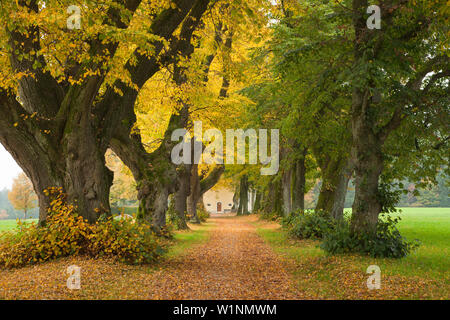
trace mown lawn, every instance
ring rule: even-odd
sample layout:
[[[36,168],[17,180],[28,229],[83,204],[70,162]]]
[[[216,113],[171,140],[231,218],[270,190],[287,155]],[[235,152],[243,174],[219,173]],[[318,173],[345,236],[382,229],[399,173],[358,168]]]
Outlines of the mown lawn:
[[[418,239],[423,243],[416,251],[407,257],[400,259],[375,259],[370,257],[355,255],[347,255],[329,256],[319,247],[320,241],[290,239],[284,230],[262,222],[258,222],[258,233],[272,246],[275,251],[288,258],[296,261],[303,270],[292,270],[293,275],[301,286],[316,286],[314,290],[326,297],[331,296],[339,298],[358,298],[345,288],[349,289],[352,285],[356,285],[352,279],[346,280],[342,278],[365,274],[367,267],[374,264],[379,266],[383,276],[390,278],[389,287],[389,294],[383,298],[441,298],[450,299],[450,208],[403,208],[400,215],[402,219],[399,224],[399,230],[408,239]],[[380,292],[373,296],[382,298],[381,290],[375,290]],[[361,287],[364,285],[358,282],[357,286]],[[363,277],[357,281],[361,282],[365,278]],[[305,279],[305,273],[310,275]]]
[[[0,220],[0,232],[5,231],[13,230],[17,225],[17,220],[12,219],[9,219],[5,220]],[[28,219],[26,220],[20,220],[24,223],[30,223],[34,222],[37,223],[37,219]]]
[[[168,257],[173,257],[181,255],[187,252],[188,249],[193,246],[204,243],[208,240],[210,235],[210,231],[214,224],[211,222],[207,222],[200,225],[190,225],[190,230],[184,231],[176,231],[174,235],[174,239],[170,242],[172,242],[166,255]]]

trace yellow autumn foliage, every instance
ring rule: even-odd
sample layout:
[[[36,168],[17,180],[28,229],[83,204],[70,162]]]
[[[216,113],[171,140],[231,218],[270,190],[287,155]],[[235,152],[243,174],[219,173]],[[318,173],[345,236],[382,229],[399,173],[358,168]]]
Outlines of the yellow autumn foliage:
[[[18,267],[56,259],[60,257],[79,255],[83,255],[95,258],[100,257],[109,257],[128,264],[144,264],[154,262],[164,252],[157,237],[152,231],[149,225],[145,223],[136,223],[132,220],[126,219],[115,220],[111,217],[102,218],[95,224],[90,224],[76,213],[76,207],[67,203],[64,195],[59,188],[51,188],[45,192],[52,199],[47,221],[45,225],[38,227],[34,224],[21,225],[20,221],[17,230],[10,232],[6,232],[0,235],[0,267],[9,268]]]

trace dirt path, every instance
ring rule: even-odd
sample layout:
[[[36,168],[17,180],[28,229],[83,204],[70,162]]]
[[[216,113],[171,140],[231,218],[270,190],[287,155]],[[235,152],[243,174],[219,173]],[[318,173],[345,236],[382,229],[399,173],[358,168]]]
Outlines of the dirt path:
[[[163,261],[157,268],[145,266],[130,266],[102,259],[95,260],[78,257],[67,258],[43,264],[14,270],[0,271],[0,299],[208,299],[295,299],[302,298],[294,290],[288,275],[278,257],[256,233],[256,229],[251,222],[256,220],[256,217],[237,217],[210,218],[214,226],[207,242],[193,246],[181,255]],[[66,268],[74,264],[81,267],[81,290],[68,290],[66,285],[67,277]]]
[[[293,299],[299,297],[294,291],[287,272],[283,268],[281,263],[276,255],[269,247],[256,233],[256,229],[251,223],[256,217],[226,217],[224,218],[213,218],[209,220],[216,225],[211,235],[211,239],[203,245],[197,247],[188,254],[173,260],[161,271],[161,275],[156,278],[154,283],[155,287],[163,287],[162,291],[168,294],[162,294],[161,298],[194,299]]]
[[[283,268],[277,256],[256,233],[256,229],[251,222],[256,220],[256,217],[237,217],[210,218],[213,225],[209,240],[202,244],[195,245],[182,254],[163,261],[157,266],[131,266],[104,259],[93,260],[81,257],[72,257],[14,270],[0,270],[0,299],[288,299],[301,298],[294,290],[287,273]],[[67,290],[67,268],[71,265],[81,266],[81,290]]]

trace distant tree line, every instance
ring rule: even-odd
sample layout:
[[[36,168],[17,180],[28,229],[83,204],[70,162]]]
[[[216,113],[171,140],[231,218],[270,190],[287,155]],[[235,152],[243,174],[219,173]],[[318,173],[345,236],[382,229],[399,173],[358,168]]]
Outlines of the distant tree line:
[[[450,207],[449,187],[445,180],[449,178],[442,175],[441,173],[437,178],[437,184],[427,188],[419,188],[420,184],[408,181],[401,181],[399,184],[403,186],[403,192],[400,193],[400,200],[398,203],[398,207]],[[310,209],[314,208],[320,193],[321,186],[321,182],[318,182],[305,197],[306,207]],[[355,189],[353,181],[350,181],[345,201],[344,208],[351,208],[354,199]]]
[[[24,211],[22,210],[15,210],[8,197],[9,190],[7,189],[2,189],[4,190],[0,190],[0,220],[7,219],[18,219],[16,218],[23,219],[24,217]],[[34,209],[30,209],[27,213],[27,219],[37,219],[39,216],[39,208],[32,208]]]

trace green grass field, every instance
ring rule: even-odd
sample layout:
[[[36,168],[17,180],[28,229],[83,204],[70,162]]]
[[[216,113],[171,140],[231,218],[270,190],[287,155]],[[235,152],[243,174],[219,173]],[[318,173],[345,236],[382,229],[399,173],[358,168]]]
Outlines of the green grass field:
[[[390,264],[390,271],[405,274],[412,274],[417,275],[425,272],[436,277],[449,276],[450,268],[450,208],[399,208],[403,211],[399,215],[401,219],[398,225],[399,230],[406,239],[411,240],[416,239],[420,240],[422,244],[417,251],[404,259],[396,260],[387,260],[386,264]]]
[[[5,231],[13,230],[17,225],[17,220],[12,220],[14,219],[9,220],[0,220],[0,232]],[[30,223],[34,222],[37,223],[37,219],[29,219],[25,220],[22,220],[22,222],[26,223]]]
[[[206,222],[201,225],[197,226],[191,226],[191,228],[195,228],[188,231],[176,231],[174,235],[174,240],[169,248],[169,250],[166,255],[168,257],[172,257],[179,256],[185,254],[190,247],[201,244],[205,242],[209,239],[209,232],[214,224],[210,222]]]
[[[450,278],[450,208],[402,208],[402,212],[400,215],[402,219],[399,224],[399,228],[403,235],[408,239],[419,239],[422,243],[418,250],[407,257],[402,259],[375,259],[380,266],[391,273],[396,273],[404,275],[423,275],[424,273],[431,277],[436,278]],[[310,241],[308,245],[303,245],[299,247],[283,246],[283,242],[286,242],[286,234],[280,230],[260,229],[259,231],[262,236],[279,250],[283,251],[290,250],[291,255],[297,256],[308,255],[322,256],[326,254],[316,246],[318,242]],[[193,233],[179,233],[175,236],[180,245],[179,251],[184,251],[183,243],[187,245],[204,241],[207,236],[207,230],[203,228]],[[16,220],[0,220],[0,232],[14,229],[17,225]],[[367,264],[367,260],[375,260],[370,258],[360,257],[362,267]],[[36,221],[31,219],[26,222]]]
[[[384,274],[425,279],[434,279],[443,284],[442,289],[442,295],[449,294],[450,286],[450,208],[402,208],[401,218],[398,227],[403,236],[409,240],[416,239],[420,240],[422,244],[415,252],[402,259],[392,259],[374,258],[356,255],[347,255],[338,257],[343,264],[347,264],[364,272],[368,265],[375,264],[379,266]],[[321,241],[305,240],[291,240],[283,229],[264,228],[264,224],[259,224],[258,233],[271,245],[276,252],[298,261],[309,259],[323,259],[328,255],[318,247]],[[327,272],[324,272],[321,276],[327,276]]]

